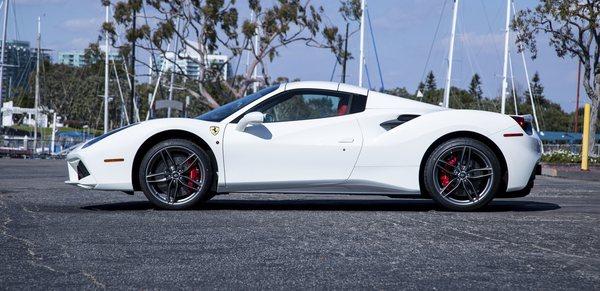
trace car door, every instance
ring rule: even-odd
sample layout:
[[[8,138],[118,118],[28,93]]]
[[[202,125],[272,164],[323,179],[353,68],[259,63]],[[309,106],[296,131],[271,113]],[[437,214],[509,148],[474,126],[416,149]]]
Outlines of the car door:
[[[362,133],[352,108],[353,95],[334,91],[314,90],[295,90],[282,93],[253,108],[249,112],[259,111],[265,114],[264,123],[247,126],[243,131],[236,129],[237,124],[235,120],[226,126],[223,140],[226,188],[230,191],[287,189],[315,187],[340,183],[348,179],[354,167],[362,146]],[[361,99],[358,104],[367,102]]]

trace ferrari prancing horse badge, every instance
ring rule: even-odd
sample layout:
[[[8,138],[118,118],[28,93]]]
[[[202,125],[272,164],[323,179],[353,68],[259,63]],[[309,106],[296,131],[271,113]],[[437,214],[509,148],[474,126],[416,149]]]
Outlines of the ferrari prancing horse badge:
[[[210,133],[216,136],[219,133],[220,129],[218,126],[210,126],[209,131],[210,129]]]

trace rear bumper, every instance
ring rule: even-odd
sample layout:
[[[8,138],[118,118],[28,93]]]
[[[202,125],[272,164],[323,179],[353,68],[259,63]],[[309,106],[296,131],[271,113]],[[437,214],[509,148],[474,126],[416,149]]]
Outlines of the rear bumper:
[[[539,175],[539,172],[541,172],[541,165],[537,164],[536,165],[531,175],[527,184],[523,189],[517,191],[513,191],[500,193],[497,196],[497,198],[517,198],[524,197],[530,194],[531,189],[533,188],[536,175]]]
[[[541,157],[541,142],[537,134],[527,135],[505,136],[504,133],[522,132],[522,130],[517,124],[515,127],[509,128],[494,135],[493,140],[501,150],[505,158],[508,175],[506,192],[510,192],[522,190],[528,186],[530,179],[532,175],[538,175],[541,171],[539,165],[539,161]]]

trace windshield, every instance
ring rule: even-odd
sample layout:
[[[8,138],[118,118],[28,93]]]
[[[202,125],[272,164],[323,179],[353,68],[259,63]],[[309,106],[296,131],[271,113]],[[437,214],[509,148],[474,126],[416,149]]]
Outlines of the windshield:
[[[236,112],[247,105],[264,96],[276,90],[280,85],[273,85],[275,86],[268,87],[251,94],[240,99],[236,100],[205,113],[195,118],[206,121],[219,122]]]

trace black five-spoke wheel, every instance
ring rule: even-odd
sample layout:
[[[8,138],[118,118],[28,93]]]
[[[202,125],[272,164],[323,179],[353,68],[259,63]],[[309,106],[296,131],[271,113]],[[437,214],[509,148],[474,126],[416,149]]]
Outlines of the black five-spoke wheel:
[[[209,160],[205,152],[193,143],[186,140],[174,139],[161,142],[149,150],[142,161],[139,173],[140,184],[145,195],[152,203],[161,208],[170,209],[180,209],[189,207],[197,203],[202,200],[206,200],[212,179],[212,172]]]
[[[489,147],[478,141],[467,138],[460,138],[447,141],[436,148],[427,160],[423,175],[426,189],[437,202],[448,208],[455,210],[473,210],[481,207],[488,203],[495,195],[499,187],[501,171],[497,157]]]

